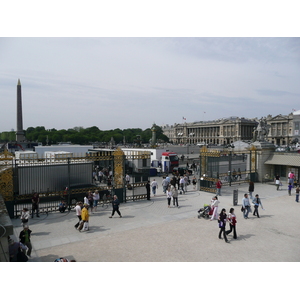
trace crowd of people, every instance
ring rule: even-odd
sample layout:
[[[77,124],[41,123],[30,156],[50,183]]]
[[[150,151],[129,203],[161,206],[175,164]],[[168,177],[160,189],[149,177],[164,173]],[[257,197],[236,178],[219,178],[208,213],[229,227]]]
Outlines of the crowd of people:
[[[20,233],[18,243],[9,237],[9,252],[11,261],[27,261],[31,256],[32,249],[31,238],[31,231],[29,228],[29,218],[39,217],[39,205],[40,201],[39,194],[35,193],[32,198],[32,208],[30,213],[28,208],[24,207],[20,217],[23,228]],[[222,182],[218,179],[216,182],[217,194],[211,199],[209,216],[211,221],[216,220],[218,221],[219,232],[218,237],[225,240],[225,242],[229,242],[227,236],[232,233],[234,239],[237,239],[237,231],[236,229],[237,219],[234,208],[230,208],[228,215],[224,207],[219,211]],[[193,175],[191,180],[188,172],[183,175],[163,176],[161,183],[162,191],[167,199],[167,207],[170,208],[171,206],[180,208],[178,199],[179,195],[183,195],[188,192],[188,186],[192,186],[193,190],[196,190],[197,180]],[[74,226],[79,232],[89,231],[89,226],[90,214],[97,212],[97,207],[100,199],[99,190],[89,191],[82,201],[78,201],[75,207],[75,211],[77,222]],[[259,208],[264,210],[262,202],[258,194],[252,197],[255,189],[254,182],[249,182],[248,192],[243,195],[241,210],[244,219],[248,219],[251,212],[253,216],[260,218]],[[150,200],[151,189],[153,197],[155,197],[160,186],[154,177],[152,182],[148,181],[146,185],[147,195],[147,199]],[[299,186],[294,183],[295,175],[291,171],[288,176],[288,187],[289,195],[291,195],[291,189],[295,187],[296,202],[299,202]],[[120,201],[115,194],[111,202],[112,210],[110,217],[111,219],[117,213],[121,219],[122,215],[119,209]],[[59,213],[64,213],[68,206],[65,200],[62,200],[58,207]],[[276,175],[274,179],[277,191],[281,184],[279,175]],[[126,175],[126,183],[129,185],[130,177]],[[67,259],[59,258],[55,261],[68,261]]]

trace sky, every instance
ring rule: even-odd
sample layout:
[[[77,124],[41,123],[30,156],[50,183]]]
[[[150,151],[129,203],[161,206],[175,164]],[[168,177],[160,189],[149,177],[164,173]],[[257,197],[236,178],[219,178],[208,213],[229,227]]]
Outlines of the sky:
[[[176,34],[176,30],[168,35],[159,36],[155,30],[153,35],[132,35],[124,33],[119,35],[114,32],[109,36],[95,37],[93,30],[91,36],[78,37],[72,31],[69,35],[58,36],[57,31],[52,35],[33,34],[20,36],[14,32],[0,36],[0,97],[1,105],[0,132],[16,129],[16,87],[19,78],[22,86],[23,128],[43,126],[47,129],[67,129],[81,126],[85,128],[95,126],[102,130],[134,128],[150,128],[154,122],[159,126],[185,122],[205,121],[234,116],[249,118],[258,118],[269,115],[287,114],[300,109],[300,37],[278,37],[272,33],[269,37],[235,36],[229,37],[223,36],[201,36]]]

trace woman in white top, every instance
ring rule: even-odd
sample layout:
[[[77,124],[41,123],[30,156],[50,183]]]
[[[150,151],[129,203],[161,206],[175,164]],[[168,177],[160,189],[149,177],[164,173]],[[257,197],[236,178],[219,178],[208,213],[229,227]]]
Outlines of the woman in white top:
[[[87,196],[85,196],[84,199],[84,204],[85,204],[89,205],[89,201]]]
[[[22,222],[23,228],[26,223],[28,225],[29,214],[30,216],[28,208],[23,208],[21,215],[21,217],[20,217]]]
[[[211,208],[213,209],[212,218],[211,216],[211,221],[215,219],[218,219],[218,214],[217,216],[218,210],[218,204],[221,202],[219,201],[217,196],[216,196],[212,198],[211,203]]]
[[[93,193],[93,202],[94,200],[92,211],[95,211],[93,212],[97,211],[97,208],[98,202],[100,198],[100,196],[98,190],[94,190],[96,191]]]

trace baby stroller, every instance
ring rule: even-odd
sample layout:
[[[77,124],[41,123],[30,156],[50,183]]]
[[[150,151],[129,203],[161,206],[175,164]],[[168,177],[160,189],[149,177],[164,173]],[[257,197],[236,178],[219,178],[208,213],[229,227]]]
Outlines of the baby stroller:
[[[201,217],[208,219],[209,218],[209,214],[211,210],[211,207],[209,205],[205,204],[204,207],[199,209],[198,212],[198,218],[202,218]]]

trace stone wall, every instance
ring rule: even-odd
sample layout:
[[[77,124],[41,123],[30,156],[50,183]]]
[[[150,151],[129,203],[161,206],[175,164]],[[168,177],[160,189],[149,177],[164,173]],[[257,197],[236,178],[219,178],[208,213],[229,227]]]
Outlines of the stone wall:
[[[13,235],[13,226],[8,213],[6,207],[4,200],[1,194],[0,195],[0,262],[9,262],[8,240],[7,236]]]

